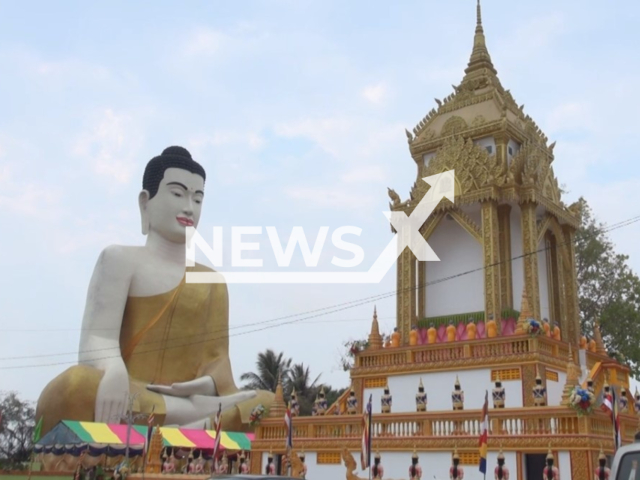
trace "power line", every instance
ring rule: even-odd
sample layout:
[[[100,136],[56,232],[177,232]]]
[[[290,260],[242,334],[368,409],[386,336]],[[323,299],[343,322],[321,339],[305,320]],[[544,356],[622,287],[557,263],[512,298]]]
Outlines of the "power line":
[[[144,354],[181,347],[201,344],[220,339],[249,334],[299,322],[342,311],[396,295],[401,292],[425,288],[506,263],[517,260],[549,250],[552,247],[548,246],[540,249],[488,265],[413,286],[380,294],[309,311],[243,325],[243,327],[267,325],[260,328],[234,334],[228,334],[202,340],[203,333],[172,339],[180,340],[197,337],[201,340],[187,343],[160,348],[134,352],[133,355]],[[75,355],[81,353],[91,353],[121,349],[119,347],[114,347],[73,352],[9,357],[0,358],[0,361],[42,358],[69,355]],[[24,365],[0,367],[0,370],[34,368],[47,366],[70,365],[120,357],[120,355],[112,355],[98,358],[94,358],[86,362],[72,361],[61,362],[50,364]],[[604,233],[619,229],[640,221],[639,215],[600,229],[598,233]],[[303,315],[310,315],[301,318],[271,325],[267,324],[298,317]],[[151,342],[141,342],[139,346],[163,343],[162,340]],[[568,245],[568,242],[558,242],[555,247]],[[222,330],[212,331],[208,335],[226,331]]]

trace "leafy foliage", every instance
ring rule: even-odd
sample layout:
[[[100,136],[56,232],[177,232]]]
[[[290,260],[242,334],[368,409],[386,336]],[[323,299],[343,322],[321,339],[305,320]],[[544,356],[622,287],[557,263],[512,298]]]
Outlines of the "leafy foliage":
[[[613,244],[607,236],[606,226],[595,219],[592,211],[585,199],[581,197],[580,202],[582,217],[581,227],[576,234],[576,260],[579,295],[579,304],[582,330],[589,336],[593,335],[594,321],[599,321],[604,343],[610,355],[629,365],[635,375],[640,374],[640,345],[637,340],[640,336],[640,279],[627,265],[628,256],[616,253]]]
[[[289,383],[289,370],[291,366],[292,360],[284,358],[284,352],[277,354],[272,349],[268,349],[264,352],[258,353],[258,357],[256,363],[257,372],[247,372],[242,374],[240,379],[247,382],[243,388],[253,390],[263,390],[275,392],[278,382],[280,376],[282,376],[283,385]]]
[[[0,395],[0,469],[11,470],[24,470],[31,456],[33,430],[35,426],[35,410],[31,402],[21,400],[15,392],[2,393]]]
[[[320,375],[313,378],[309,368],[302,363],[292,364],[292,359],[286,358],[282,352],[278,354],[269,349],[258,354],[256,364],[256,372],[247,372],[242,374],[240,378],[248,383],[243,385],[243,389],[260,389],[275,392],[279,375],[282,379],[285,400],[289,399],[293,390],[295,389],[300,409],[300,415],[310,415],[313,403],[323,385],[319,384]],[[324,386],[325,397],[330,406],[346,389],[336,390],[328,386]]]

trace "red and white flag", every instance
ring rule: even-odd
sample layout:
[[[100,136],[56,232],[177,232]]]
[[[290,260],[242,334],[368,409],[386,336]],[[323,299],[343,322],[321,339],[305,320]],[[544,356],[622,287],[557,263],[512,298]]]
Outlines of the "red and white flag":
[[[215,437],[213,453],[213,458],[215,459],[221,442],[222,430],[221,421],[221,417],[222,407],[220,402],[219,409],[216,415],[214,422],[214,426],[216,434]]]
[[[284,420],[287,434],[286,439],[286,447],[290,449],[293,447],[293,435],[292,420],[291,405],[290,401],[286,410]]]

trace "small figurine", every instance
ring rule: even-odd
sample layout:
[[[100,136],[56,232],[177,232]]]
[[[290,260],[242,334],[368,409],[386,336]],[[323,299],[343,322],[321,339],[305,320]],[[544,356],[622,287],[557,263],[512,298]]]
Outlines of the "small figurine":
[[[397,327],[395,327],[393,332],[391,336],[391,347],[399,347],[400,345],[400,334],[398,331]]]
[[[587,340],[586,336],[581,336],[580,341],[580,350],[586,350],[587,348]]]
[[[595,394],[595,389],[593,380],[591,376],[589,376],[587,382],[587,390],[593,394]]]
[[[293,389],[291,395],[290,403],[291,407],[291,415],[294,416],[299,416],[300,410],[300,408],[299,403],[297,399],[297,395],[295,389]]]
[[[389,389],[388,382],[384,389],[384,393],[381,398],[381,412],[384,413],[389,413],[391,412],[392,402],[392,396]]]
[[[589,341],[588,346],[588,350],[592,353],[596,353],[597,351],[597,346],[595,340],[596,339],[591,338]]]
[[[418,330],[416,325],[413,325],[410,332],[409,339],[409,344],[410,346],[414,346],[418,345],[418,341],[419,337]]]
[[[456,339],[456,329],[452,321],[447,327],[446,329],[447,339],[448,342],[454,342]]]
[[[195,473],[195,467],[193,450],[191,450],[188,456],[187,463],[183,469],[183,474],[185,470],[188,474],[192,474]]]
[[[561,341],[561,330],[557,322],[554,322],[552,330],[552,335],[555,340],[560,341]]]
[[[546,457],[546,465],[543,470],[543,480],[559,480],[559,472],[558,468],[554,466],[554,458],[550,448],[549,447],[548,453]]]
[[[418,389],[418,393],[416,393],[415,401],[416,403],[416,412],[425,412],[427,408],[427,395],[424,389],[422,378],[420,381]]]
[[[542,384],[542,380],[540,376],[539,372],[538,372],[535,380],[536,384],[533,388],[533,402],[534,406],[546,406],[547,402],[547,397],[546,388]]]
[[[303,480],[306,479],[307,471],[307,467],[305,463],[305,455],[304,450],[302,450],[299,456],[299,458],[302,464],[302,478]]]
[[[228,459],[226,451],[225,451],[220,462],[217,467],[217,473],[222,474],[230,473],[229,472],[229,468]]]
[[[551,326],[548,319],[546,318],[544,318],[542,323],[544,334],[545,336],[550,337],[552,336],[551,327]]]
[[[477,328],[476,324],[473,320],[473,318],[469,318],[469,319],[468,323],[466,327],[467,333],[467,339],[469,340],[473,340],[476,338]]]
[[[324,387],[322,387],[314,403],[314,407],[315,413],[314,415],[324,415],[328,407],[327,401],[325,397]]]
[[[202,453],[200,453],[200,454],[196,461],[195,462],[195,466],[194,473],[198,475],[201,475],[205,473],[205,461],[202,455]]]
[[[509,471],[505,464],[505,458],[503,452],[501,447],[497,459],[497,465],[494,470],[494,474],[495,480],[509,480]]]
[[[492,391],[493,405],[494,408],[505,408],[505,404],[506,396],[505,389],[502,385],[501,379],[499,373],[498,373],[496,378],[494,390]]]
[[[427,331],[428,344],[435,344],[437,340],[437,331],[433,325],[431,325],[429,329]]]
[[[348,397],[346,402],[347,408],[347,414],[352,414],[350,415],[357,414],[358,412],[358,403],[353,386],[352,386],[350,390],[349,397]]]
[[[450,480],[463,480],[464,476],[464,471],[463,467],[459,466],[460,460],[457,450],[457,447],[454,447],[454,453],[452,459],[452,465],[449,470]]]
[[[409,480],[420,480],[422,475],[422,470],[418,462],[418,456],[416,451],[414,447],[411,466],[409,468]]]
[[[637,386],[635,391],[634,398],[634,405],[636,414],[640,415],[640,391],[639,393]]]
[[[374,463],[372,467],[372,476],[374,480],[382,480],[384,473],[384,469],[382,464],[381,463],[381,457],[379,452],[376,452],[374,459]]]
[[[271,451],[270,451],[268,456],[268,460],[267,464],[265,468],[265,474],[268,475],[276,475],[276,469],[275,465],[273,461],[273,455]]]
[[[163,464],[163,473],[170,474],[175,473],[175,459],[172,452],[170,456],[168,458],[165,452],[164,456],[165,460]]]
[[[489,315],[489,320],[486,324],[486,330],[488,339],[489,338],[493,338],[497,337],[498,333],[497,323],[496,322],[493,317],[493,315]]]
[[[391,346],[391,338],[388,334],[385,338],[384,348],[390,348]]]
[[[594,480],[609,480],[611,472],[607,465],[607,459],[601,446],[600,453],[598,459],[599,466],[595,470]]]
[[[628,402],[629,402],[626,388],[623,386],[621,389],[621,393],[619,399],[619,411],[622,413],[627,413],[628,411]]]
[[[458,376],[456,376],[456,381],[451,395],[453,410],[464,410],[464,391],[461,390],[460,382],[459,381]]]
[[[251,471],[250,470],[248,463],[246,462],[246,458],[244,450],[240,454],[239,458],[239,462],[240,464],[238,468],[238,473],[243,474],[247,474]]]

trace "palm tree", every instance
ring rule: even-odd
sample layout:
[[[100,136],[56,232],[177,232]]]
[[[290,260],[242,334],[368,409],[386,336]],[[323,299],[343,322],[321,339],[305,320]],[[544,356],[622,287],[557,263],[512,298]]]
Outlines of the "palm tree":
[[[240,379],[247,382],[242,388],[252,390],[265,390],[275,392],[280,375],[284,386],[290,384],[289,375],[292,360],[285,358],[283,352],[276,354],[272,349],[268,349],[264,352],[259,353],[256,363],[257,372],[246,372],[241,375]]]
[[[321,375],[319,375],[312,381],[309,367],[305,367],[303,363],[299,363],[292,366],[289,373],[289,381],[286,390],[288,400],[294,388],[295,389],[300,408],[301,415],[310,415],[315,398],[318,391],[317,383]]]
[[[309,367],[305,367],[303,363],[295,364],[290,368],[289,375],[289,382],[286,389],[287,395],[291,395],[291,390],[295,389],[297,395],[307,397],[315,394],[315,387],[321,375],[319,375],[311,382],[311,376]]]

